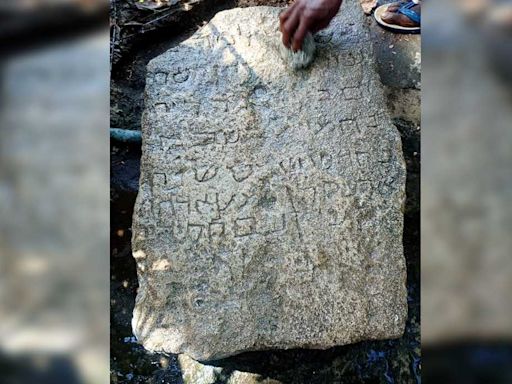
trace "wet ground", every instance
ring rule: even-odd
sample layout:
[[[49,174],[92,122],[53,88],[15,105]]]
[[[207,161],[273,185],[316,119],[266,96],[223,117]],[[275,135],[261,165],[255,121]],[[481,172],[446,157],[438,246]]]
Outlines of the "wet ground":
[[[397,111],[394,121],[401,134],[407,166],[407,197],[405,213],[404,246],[408,272],[408,293],[409,315],[404,336],[397,340],[366,342],[325,350],[297,350],[248,353],[208,364],[222,368],[216,378],[216,383],[226,383],[236,370],[260,374],[261,380],[267,378],[286,383],[409,383],[420,383],[420,250],[419,246],[420,214],[420,140],[419,115]],[[131,332],[131,318],[137,287],[136,271],[130,248],[131,218],[137,190],[141,150],[138,144],[129,144],[111,141],[111,383],[183,383],[183,377],[176,355],[149,354],[137,343]],[[219,10],[240,6],[261,5],[284,5],[287,1],[241,0],[231,1],[203,2],[189,11],[186,17],[171,20],[123,45],[118,45],[115,62],[112,69],[111,111],[111,128],[140,129],[146,63],[152,58],[183,41]],[[403,95],[399,92],[413,92],[419,88],[419,70],[408,77],[413,79],[405,83],[393,82],[393,77],[401,79],[393,71],[417,71],[408,65],[396,68],[391,61],[396,54],[388,57],[379,55],[381,74],[387,76],[383,81],[389,88],[390,101],[398,102]],[[386,51],[383,47],[397,44],[406,54],[419,47],[419,36],[398,37],[377,29],[369,17],[369,23],[375,36],[376,49]],[[136,17],[136,11],[132,10],[125,17]],[[121,23],[123,17],[122,13],[116,22]],[[419,91],[413,95],[419,99]]]

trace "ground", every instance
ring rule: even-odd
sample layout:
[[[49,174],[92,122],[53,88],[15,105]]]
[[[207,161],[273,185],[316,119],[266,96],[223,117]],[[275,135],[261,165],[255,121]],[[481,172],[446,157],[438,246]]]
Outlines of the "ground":
[[[360,343],[326,350],[297,350],[248,353],[214,363],[222,369],[216,381],[225,384],[235,370],[253,372],[284,383],[401,383],[420,383],[420,308],[419,187],[420,183],[419,72],[419,35],[395,35],[379,28],[369,15],[368,20],[374,38],[379,70],[383,84],[387,87],[390,108],[396,125],[401,134],[407,167],[407,198],[405,210],[404,246],[408,270],[408,292],[409,316],[404,336],[396,340]],[[111,383],[183,383],[182,374],[177,356],[150,354],[137,344],[131,332],[131,318],[137,287],[135,264],[131,256],[130,239],[131,218],[138,185],[140,154],[140,145],[111,142]],[[111,22],[113,26],[112,53],[111,127],[140,130],[146,62],[183,41],[220,10],[240,6],[267,5],[286,5],[287,1],[263,0],[215,1],[188,1],[195,4],[191,10],[178,12],[165,17],[165,9],[156,15],[151,11],[139,11],[131,2],[114,0],[112,4]]]

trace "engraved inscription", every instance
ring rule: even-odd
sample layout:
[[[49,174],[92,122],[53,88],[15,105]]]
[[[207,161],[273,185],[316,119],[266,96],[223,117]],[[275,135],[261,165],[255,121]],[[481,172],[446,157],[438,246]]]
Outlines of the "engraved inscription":
[[[210,165],[205,165],[207,166],[203,166],[195,168],[194,171],[196,181],[200,182],[204,182],[210,180],[216,176],[218,167]]]
[[[405,176],[399,136],[390,119],[371,56],[370,34],[362,31],[365,17],[355,12],[356,2],[350,1],[328,27],[316,35],[316,56],[310,67],[296,72],[287,66],[276,49],[281,38],[276,23],[280,11],[269,6],[220,12],[192,37],[148,63],[142,136],[141,182],[133,223],[133,247],[141,277],[134,321],[137,338],[153,349],[170,348],[166,352],[195,354],[198,359],[219,358],[250,348],[330,347],[369,338],[397,337],[403,327],[388,315],[407,305],[400,235]],[[247,324],[248,329],[240,333],[233,325]]]
[[[253,169],[251,165],[237,165],[230,168],[233,177],[237,182],[241,182],[248,178],[252,173]]]
[[[189,75],[188,71],[184,71],[176,73],[173,76],[173,80],[177,83],[182,83],[188,80],[189,76]]]
[[[348,88],[345,88],[343,91],[346,100],[362,99],[362,93],[361,88],[357,87],[352,87]]]

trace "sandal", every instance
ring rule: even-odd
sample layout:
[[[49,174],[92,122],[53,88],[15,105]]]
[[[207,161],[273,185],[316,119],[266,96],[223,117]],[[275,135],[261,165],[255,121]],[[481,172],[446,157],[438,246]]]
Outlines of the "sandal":
[[[403,3],[397,3],[385,4],[377,8],[374,13],[374,16],[377,22],[381,25],[396,31],[405,32],[416,32],[421,30],[421,13],[414,10],[411,8],[421,5],[410,1]],[[395,21],[391,19],[395,17]]]

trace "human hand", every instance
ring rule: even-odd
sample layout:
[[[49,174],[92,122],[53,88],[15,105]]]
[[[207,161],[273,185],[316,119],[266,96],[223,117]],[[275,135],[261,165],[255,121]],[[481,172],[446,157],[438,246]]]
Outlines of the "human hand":
[[[308,32],[314,33],[327,27],[338,11],[343,0],[296,0],[290,7],[280,14],[280,29],[282,33],[283,44],[294,51],[298,51],[302,48],[302,44],[305,37]]]

